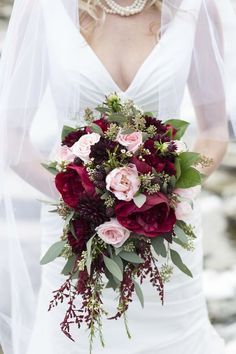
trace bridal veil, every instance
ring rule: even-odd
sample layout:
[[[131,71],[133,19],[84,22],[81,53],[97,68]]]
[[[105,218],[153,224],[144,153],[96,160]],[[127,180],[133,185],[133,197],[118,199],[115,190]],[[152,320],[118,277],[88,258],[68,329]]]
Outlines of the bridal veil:
[[[44,194],[46,199],[54,198],[54,194],[51,177],[38,164],[48,156],[30,144],[30,129],[45,97],[50,97],[59,128],[64,124],[82,124],[79,114],[80,86],[79,67],[80,63],[79,40],[79,13],[77,0],[15,0],[14,6],[3,50],[0,66],[0,282],[0,341],[5,354],[25,354],[33,326],[37,303],[38,288],[33,285],[40,281],[32,271],[32,267],[27,258],[27,240],[34,236],[28,223],[22,223],[21,214],[22,204],[17,202],[8,179],[9,171],[13,171],[21,177],[18,188],[26,182]],[[186,35],[192,37],[191,48],[188,48],[191,56],[190,65],[183,70],[184,75],[171,77],[172,85],[168,93],[160,91],[157,98],[159,114],[162,119],[177,117],[179,111],[178,100],[180,81],[188,83],[194,107],[202,112],[198,130],[199,135],[220,141],[228,139],[228,125],[234,135],[236,131],[236,99],[232,96],[236,90],[236,44],[235,40],[236,26],[236,19],[230,0],[162,0],[161,35],[174,20],[179,27],[184,26]],[[26,196],[37,206],[39,201],[31,195]],[[178,60],[169,56],[167,49],[166,60]],[[40,263],[36,256],[35,264]]]

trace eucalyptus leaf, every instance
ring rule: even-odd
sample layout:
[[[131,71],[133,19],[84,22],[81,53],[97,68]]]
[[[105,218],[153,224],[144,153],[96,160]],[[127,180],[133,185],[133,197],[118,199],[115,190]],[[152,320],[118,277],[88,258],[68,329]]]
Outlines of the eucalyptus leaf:
[[[201,184],[201,177],[199,172],[195,169],[191,167],[186,170],[182,171],[181,175],[179,179],[176,184],[176,188],[188,188],[196,186]]]
[[[98,106],[94,109],[97,111],[101,113],[105,113],[110,111],[109,110],[107,107],[103,106]]]
[[[42,166],[49,172],[54,175],[58,174],[58,171],[54,165],[47,164],[45,163],[41,163]]]
[[[147,198],[146,195],[142,194],[143,193],[139,193],[135,195],[133,199],[134,202],[137,207],[140,208],[143,206],[146,201]]]
[[[124,269],[123,265],[123,262],[121,258],[117,255],[113,255],[113,258],[112,258],[119,267],[122,273],[123,273],[123,267]]]
[[[61,140],[64,140],[67,135],[76,130],[75,128],[68,126],[64,125],[66,126],[63,126],[61,137]]]
[[[87,251],[86,266],[89,276],[91,271],[92,257],[92,247],[93,239],[95,235],[94,235],[87,241],[86,245]]]
[[[108,280],[108,281],[105,287],[107,288],[111,288],[115,291],[119,286],[120,285],[120,281],[116,278],[109,272],[107,268],[105,268],[104,271],[106,276]]]
[[[40,262],[41,265],[44,265],[53,261],[62,254],[63,251],[66,244],[66,241],[59,241],[55,243],[54,243],[48,250]]]
[[[188,239],[185,233],[182,228],[181,228],[177,225],[175,225],[174,229],[175,235],[176,233],[177,238],[185,244],[188,242]]]
[[[185,264],[183,263],[181,258],[179,254],[175,250],[171,249],[170,248],[170,253],[172,262],[183,272],[187,275],[191,277],[193,277],[192,273],[191,272]]]
[[[115,255],[118,255],[123,249],[123,247],[116,247],[114,248],[115,252]]]
[[[74,266],[76,258],[77,257],[73,255],[69,257],[61,273],[62,274],[66,276],[72,273]]]
[[[144,261],[139,255],[134,252],[121,251],[119,254],[120,257],[125,260],[131,263],[135,263],[139,264],[140,263],[144,263]]]
[[[104,262],[106,267],[118,280],[122,281],[123,277],[123,274],[120,269],[116,262],[110,258],[104,255],[103,256]]]
[[[127,121],[127,117],[123,115],[114,113],[112,114],[110,114],[108,118],[109,123],[110,122],[117,123],[126,123]]]
[[[136,293],[142,307],[144,307],[144,298],[142,290],[140,286],[137,281],[136,281],[133,279],[135,290]]]
[[[165,258],[167,257],[167,253],[166,248],[164,242],[164,238],[160,236],[158,236],[156,237],[151,239],[151,243],[153,248],[157,255],[159,255]]]
[[[98,134],[102,136],[103,136],[103,132],[100,126],[94,123],[93,122],[90,126],[90,128],[92,131],[93,132]]]

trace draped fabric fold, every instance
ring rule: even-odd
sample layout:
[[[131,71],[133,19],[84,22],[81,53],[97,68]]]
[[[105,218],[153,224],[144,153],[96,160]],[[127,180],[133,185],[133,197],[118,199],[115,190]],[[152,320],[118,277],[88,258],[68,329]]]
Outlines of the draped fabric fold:
[[[5,354],[26,354],[35,318],[39,286],[34,286],[40,282],[40,274],[32,274],[32,266],[27,257],[27,241],[36,236],[40,238],[40,227],[38,213],[36,221],[37,229],[32,232],[30,220],[22,220],[22,203],[18,200],[17,189],[24,189],[27,184],[27,199],[32,207],[38,210],[39,202],[35,199],[43,193],[48,198],[54,199],[57,195],[52,185],[52,177],[39,165],[46,156],[50,156],[53,146],[49,146],[45,153],[31,142],[31,128],[45,100],[49,99],[53,108],[48,114],[47,120],[53,115],[59,128],[64,124],[83,124],[83,119],[77,114],[80,110],[80,49],[81,45],[78,4],[76,0],[15,0],[12,14],[3,50],[0,66],[0,279],[0,341]],[[228,120],[231,124],[232,132],[236,133],[236,101],[234,97],[236,82],[236,43],[234,39],[236,31],[236,18],[229,0],[162,0],[161,33],[173,39],[173,46],[165,47],[165,41],[161,50],[165,51],[159,76],[164,74],[166,61],[178,60],[181,55],[186,55],[188,64],[178,72],[170,72],[168,86],[164,81],[160,86],[156,101],[160,117],[164,119],[177,117],[184,92],[182,88],[188,84],[194,106],[201,114],[198,123],[198,132],[200,136],[207,136],[220,141],[228,140]],[[19,176],[17,188],[9,183],[12,174]],[[180,39],[178,48],[174,48],[176,39]],[[39,257],[35,257],[34,263],[39,264]],[[174,31],[170,29],[174,23]],[[43,129],[47,130],[46,124]]]

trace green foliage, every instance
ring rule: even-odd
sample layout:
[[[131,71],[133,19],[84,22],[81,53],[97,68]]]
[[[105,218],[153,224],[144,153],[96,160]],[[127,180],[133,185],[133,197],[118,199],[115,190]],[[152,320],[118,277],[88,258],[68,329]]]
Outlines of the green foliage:
[[[165,124],[171,124],[177,131],[175,138],[176,140],[180,140],[181,138],[184,134],[190,123],[182,120],[176,119],[166,120]]]
[[[98,134],[102,136],[103,136],[103,132],[101,128],[97,124],[93,123],[89,126],[92,131],[93,132]]]
[[[53,261],[62,254],[62,253],[67,242],[65,241],[57,241],[59,242],[54,243],[48,250],[40,262],[41,265],[44,265]]]
[[[122,281],[123,277],[123,273],[122,273],[120,268],[116,262],[112,259],[104,255],[103,256],[104,262],[106,267],[112,275],[113,275],[120,281]]]
[[[42,166],[49,172],[54,175],[55,175],[59,172],[58,171],[56,168],[57,163],[56,162],[52,162],[50,163],[41,163]]]
[[[172,262],[179,268],[182,272],[191,277],[193,277],[192,273],[191,272],[185,264],[183,263],[181,258],[179,254],[175,250],[171,249],[170,248],[170,253]]]
[[[73,255],[69,257],[61,273],[62,274],[66,276],[69,276],[67,275],[72,274],[75,263],[76,257],[77,256]]]
[[[179,179],[176,184],[176,188],[188,188],[196,186],[201,184],[201,176],[199,172],[195,169],[191,167],[185,170],[181,170],[181,175]]]
[[[181,228],[177,225],[176,224],[174,230],[178,239],[183,243],[187,243],[188,241],[188,239],[183,229]]]
[[[166,248],[164,242],[164,238],[160,236],[158,236],[156,237],[151,239],[151,243],[153,248],[157,255],[159,255],[165,258],[167,257],[167,253]]]
[[[137,253],[133,252],[121,251],[119,254],[120,257],[125,260],[131,263],[138,263],[136,264],[144,263],[144,261]]]
[[[62,131],[61,136],[61,140],[64,140],[66,136],[70,133],[77,130],[75,129],[77,128],[75,128],[68,126],[64,125]]]
[[[91,237],[87,242],[86,246],[87,250],[86,266],[89,276],[91,271],[92,255],[92,248],[93,240],[95,236],[95,235]]]
[[[139,300],[142,307],[144,307],[144,298],[142,290],[140,286],[137,281],[136,281],[133,279],[135,290],[137,296]]]

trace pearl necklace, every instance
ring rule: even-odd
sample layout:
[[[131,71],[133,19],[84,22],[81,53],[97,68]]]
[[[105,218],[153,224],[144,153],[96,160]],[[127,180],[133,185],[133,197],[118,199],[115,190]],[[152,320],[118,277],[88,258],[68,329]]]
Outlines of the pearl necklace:
[[[134,0],[134,1],[131,5],[127,6],[122,6],[116,3],[116,1],[112,0],[105,0],[106,5],[103,5],[101,1],[102,0],[98,0],[99,5],[101,6],[106,13],[111,14],[116,14],[122,16],[130,16],[141,12],[144,8],[148,0]]]

